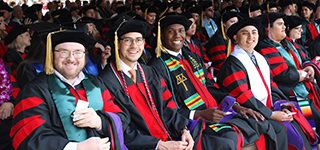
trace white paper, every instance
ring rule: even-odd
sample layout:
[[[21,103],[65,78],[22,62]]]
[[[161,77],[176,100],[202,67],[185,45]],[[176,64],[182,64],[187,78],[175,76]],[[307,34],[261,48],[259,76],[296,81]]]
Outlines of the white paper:
[[[89,104],[89,102],[81,100],[78,100],[78,103],[77,103],[75,111],[78,111],[82,109],[88,108]],[[81,115],[83,114],[80,114],[78,115],[73,116],[76,117]]]

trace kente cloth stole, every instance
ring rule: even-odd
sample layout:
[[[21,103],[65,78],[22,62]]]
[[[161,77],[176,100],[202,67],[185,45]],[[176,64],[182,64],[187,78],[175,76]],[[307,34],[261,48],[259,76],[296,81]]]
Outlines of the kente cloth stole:
[[[292,55],[295,55],[298,59],[300,63],[302,62],[299,54],[292,44],[293,43],[288,42],[287,38],[286,40],[285,38],[283,42],[289,48],[289,52],[280,44],[276,43],[269,39],[266,41],[268,42],[275,46],[275,47],[279,52],[281,56],[285,59],[287,64],[289,67],[293,67],[296,69],[298,69],[298,67],[294,61]],[[304,84],[301,82],[299,82],[294,89],[294,93],[298,96],[304,98],[306,98],[307,97],[309,93],[306,88]]]
[[[181,63],[183,60],[178,60],[172,57],[167,54],[163,54],[161,57],[163,58],[165,64],[168,68],[169,72],[170,72],[171,80],[173,83],[174,89],[181,92],[180,96],[183,100],[185,104],[189,109],[189,110],[202,109],[206,109],[210,107],[208,100],[203,100],[200,95],[199,92],[195,86],[201,87],[200,83],[205,89],[205,80],[204,73],[202,67],[202,65],[197,62],[192,56],[188,55],[188,56],[185,60],[187,60],[191,66],[190,67],[192,70],[189,71],[189,67],[182,63]],[[216,103],[212,96],[209,94],[204,96],[209,97],[211,97],[208,99],[214,100],[214,102],[209,102],[214,104],[212,105],[216,108]],[[194,75],[189,76],[187,72],[189,72]],[[196,80],[200,81],[201,82],[197,82]],[[192,80],[189,78],[193,78]],[[197,83],[192,82],[194,81]]]
[[[87,139],[87,135],[86,130],[85,128],[79,128],[74,125],[73,124],[72,118],[72,114],[75,110],[77,101],[76,97],[72,94],[70,90],[61,80],[57,78],[57,76],[53,74],[54,75],[48,75],[48,83],[50,92],[57,109],[66,134],[68,138],[68,140],[73,141],[79,142],[83,141]],[[83,86],[86,93],[87,100],[89,103],[89,107],[94,109],[96,111],[98,110],[102,110],[103,106],[103,102],[102,97],[101,90],[99,87],[95,82],[90,76],[85,75],[85,77],[82,81]]]

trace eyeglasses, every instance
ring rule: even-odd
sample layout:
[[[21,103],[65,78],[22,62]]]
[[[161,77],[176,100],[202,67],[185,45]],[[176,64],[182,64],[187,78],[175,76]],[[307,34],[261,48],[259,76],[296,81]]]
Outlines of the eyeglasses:
[[[138,8],[134,8],[134,10],[141,10],[141,7],[136,7]]]
[[[141,37],[139,37],[135,39],[128,37],[125,38],[120,38],[120,40],[123,40],[124,44],[128,46],[130,46],[133,42],[134,40],[135,42],[138,46],[140,46],[144,44],[144,40],[146,40]]]
[[[71,54],[75,57],[73,58],[80,59],[84,56],[85,51],[84,53],[84,51],[72,51],[58,50],[54,50],[54,51],[59,53],[59,55],[61,58],[65,58],[69,57],[71,53],[73,53]]]

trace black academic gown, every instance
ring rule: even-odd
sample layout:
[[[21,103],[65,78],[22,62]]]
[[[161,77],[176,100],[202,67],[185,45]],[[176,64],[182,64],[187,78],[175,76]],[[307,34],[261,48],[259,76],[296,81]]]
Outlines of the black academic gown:
[[[49,90],[48,81],[48,77],[42,72],[35,80],[27,84],[21,91],[18,96],[14,111],[11,131],[10,132],[13,142],[13,147],[16,149],[39,149],[54,150],[63,149],[69,141],[63,127],[57,108]],[[101,135],[94,129],[86,128],[88,137],[109,137],[109,141],[113,141],[111,145],[114,145],[115,149],[121,149],[118,138],[117,130],[113,120],[105,111],[112,112],[117,113],[123,121],[124,116],[119,107],[115,105],[109,92],[103,84],[100,78],[91,76],[100,87],[104,104],[103,109],[104,111],[100,110],[96,111],[100,117],[102,122],[102,131],[105,135]],[[76,88],[81,98],[81,93],[84,93],[82,84],[78,84]],[[67,85],[65,85],[71,89],[73,88]]]
[[[269,64],[272,77],[273,77],[273,81],[277,84],[279,88],[289,99],[293,101],[297,101],[296,97],[292,94],[294,89],[297,85],[298,84],[300,75],[296,68],[288,66],[285,59],[282,57],[280,53],[275,46],[266,40],[265,39],[260,41],[259,42],[255,49],[258,52],[266,58]],[[317,134],[319,134],[320,132],[320,110],[316,108],[316,103],[313,99],[309,98],[306,99],[306,100],[311,109],[312,113],[311,113],[307,116],[304,114],[307,119],[313,118],[315,122],[316,130]],[[315,91],[311,91],[311,89],[306,89],[310,92],[320,93],[319,90],[318,86],[314,83],[312,83],[316,89]],[[300,57],[303,63],[307,61],[305,57]],[[308,98],[311,95],[309,94]],[[303,83],[306,85],[308,84]],[[283,39],[286,40],[288,39]]]
[[[131,149],[155,149],[158,142],[161,139],[153,136],[151,132],[157,128],[159,128],[159,124],[163,124],[163,131],[167,131],[172,139],[165,139],[168,140],[178,140],[181,136],[180,130],[188,124],[189,120],[181,115],[174,109],[167,107],[163,101],[173,101],[172,96],[167,87],[163,79],[159,75],[159,74],[150,67],[142,65],[142,69],[145,73],[147,83],[151,91],[155,106],[158,113],[153,115],[150,113],[143,113],[143,110],[151,111],[152,106],[145,107],[141,109],[135,103],[144,100],[145,104],[150,104],[150,100],[144,91],[143,82],[140,69],[138,69],[136,77],[137,81],[136,85],[129,77],[124,74],[125,81],[128,87],[130,95],[133,95],[133,100],[126,95],[123,85],[120,84],[119,75],[122,79],[121,71],[115,71],[115,67],[111,64],[108,64],[106,68],[99,74],[105,82],[112,95],[116,97],[118,101],[114,102],[126,113],[129,124],[125,130],[125,144]],[[195,147],[199,149],[235,149],[236,145],[232,140],[206,134],[204,130],[204,120],[199,120],[191,132],[191,134],[195,142]],[[147,124],[147,116],[150,119],[156,118],[157,114],[160,118],[159,122],[151,126]],[[138,99],[134,98],[137,94],[142,96],[142,99]]]
[[[243,64],[234,56],[229,56],[224,64],[221,68],[221,71],[218,75],[218,83],[221,88],[222,89],[230,93],[235,94],[232,96],[237,97],[238,102],[245,106],[250,108],[264,115],[267,120],[271,122],[276,132],[285,132],[286,130],[284,126],[279,123],[270,119],[272,110],[266,106],[257,99],[254,96],[250,91],[250,83],[247,71]],[[272,103],[279,100],[287,99],[277,86],[272,80],[272,76],[270,74]],[[309,142],[299,124],[295,120],[291,122],[296,128],[300,134],[303,139],[305,144],[304,144],[307,149],[311,149]],[[286,134],[282,135],[278,134],[277,141],[280,145],[284,146],[288,144]],[[234,80],[232,83],[226,86],[227,81]],[[239,78],[229,78],[233,76],[238,76]],[[240,78],[243,73],[246,77]],[[246,84],[248,86],[242,86]]]
[[[15,76],[16,72],[16,70],[21,62],[25,59],[26,55],[25,53],[21,53],[13,49],[8,49],[6,53],[4,54],[3,59],[4,61],[8,63],[11,68],[12,72],[12,75]]]
[[[169,54],[162,53],[160,58],[155,59],[150,62],[150,65],[156,69],[161,75],[168,86],[172,91],[176,97],[176,101],[178,106],[178,112],[184,116],[189,118],[190,110],[201,110],[210,109],[215,107],[212,103],[220,104],[228,94],[218,89],[216,84],[205,68],[202,63],[201,58],[184,47],[182,49],[183,58],[189,63],[192,68],[196,72],[195,66],[198,66],[198,70],[203,70],[205,79],[205,87],[200,86],[201,92],[204,92],[205,97],[201,97],[206,105],[202,105],[194,109],[190,109],[185,102],[185,98],[181,98],[187,93],[191,93],[192,96],[194,92],[198,92],[193,87],[199,86],[201,82],[194,83],[194,82],[188,84],[188,80],[190,81],[190,78],[195,78],[189,76],[195,72],[189,74],[187,73],[184,75],[187,79],[184,83],[184,85],[178,84],[176,78],[176,74],[170,71],[170,73],[167,72],[168,67],[164,65],[161,59],[165,61],[169,57],[180,59],[176,57]],[[229,135],[222,135],[227,132],[217,134],[212,132],[208,134],[224,137],[231,139],[233,139],[236,144],[238,140],[244,140],[244,146],[252,143],[258,140],[261,134],[265,134],[268,135],[269,146],[273,147],[275,143],[275,137],[274,130],[270,127],[270,123],[266,122],[258,122],[251,118],[247,119],[237,114],[233,119],[225,121],[219,123],[232,124],[236,126],[236,127],[240,129],[244,137],[243,139],[235,139]],[[184,91],[185,88],[178,88],[179,86],[183,86],[186,85],[188,91]],[[214,123],[207,121],[207,125],[209,126]],[[196,64],[198,61],[203,65]],[[170,102],[168,102],[168,106],[171,107]],[[189,71],[189,69],[185,69],[183,70]],[[187,59],[191,57],[193,59]],[[170,74],[170,77],[167,75]],[[207,95],[213,95],[211,96]]]

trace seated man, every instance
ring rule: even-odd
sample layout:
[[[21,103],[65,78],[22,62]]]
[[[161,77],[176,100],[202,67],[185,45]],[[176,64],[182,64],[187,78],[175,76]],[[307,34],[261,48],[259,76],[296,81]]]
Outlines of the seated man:
[[[255,51],[254,48],[257,45],[259,37],[259,31],[260,19],[246,18],[231,26],[227,34],[231,39],[237,43],[234,50],[221,68],[221,70],[218,74],[218,83],[221,88],[237,98],[237,100],[240,104],[258,111],[264,115],[273,126],[276,132],[280,129],[285,130],[279,122],[287,121],[286,124],[288,135],[289,143],[299,149],[304,147],[307,149],[312,149],[307,138],[303,132],[304,130],[313,132],[314,133],[305,133],[312,135],[314,139],[310,139],[310,141],[316,140],[315,134],[305,118],[296,118],[297,115],[293,116],[290,111],[282,106],[280,110],[276,108],[279,102],[273,103],[273,101],[282,100],[280,99],[286,98],[278,88],[271,78],[270,70],[267,62],[264,57]],[[295,139],[291,140],[294,136],[291,131],[294,127],[299,133],[294,132],[296,137],[302,140]],[[302,116],[302,114],[298,111],[294,113],[298,113]],[[307,124],[297,124],[303,122]],[[274,110],[276,111],[271,110],[272,105]],[[303,129],[299,126],[302,125]],[[294,118],[298,121],[292,119]]]
[[[179,15],[170,15],[160,20],[161,34],[158,33],[163,45],[159,44],[157,51],[160,56],[156,59],[150,61],[150,65],[161,75],[168,86],[170,91],[174,94],[175,101],[171,102],[167,102],[167,106],[172,108],[179,109],[178,112],[189,119],[197,119],[202,118],[207,120],[207,126],[216,126],[217,121],[220,128],[227,128],[231,125],[239,129],[244,136],[240,139],[234,138],[235,130],[220,130],[220,132],[217,130],[211,134],[218,134],[218,136],[226,137],[234,140],[235,143],[243,143],[243,147],[251,144],[258,140],[261,134],[268,133],[270,138],[265,139],[276,142],[273,129],[269,129],[270,125],[269,122],[264,121],[264,117],[255,111],[248,109],[236,104],[234,104],[235,98],[227,95],[229,94],[220,90],[214,85],[216,84],[212,78],[208,73],[201,58],[196,54],[190,51],[187,47],[183,47],[183,42],[186,35],[186,29],[188,29],[190,24],[186,17]],[[237,115],[233,117],[230,115],[226,116],[225,110],[221,110],[217,109],[217,106],[229,101],[233,101],[231,107],[238,113],[244,116]],[[230,120],[225,120],[224,116],[228,117]],[[270,142],[270,148],[273,143]],[[246,114],[251,115],[250,118]],[[262,121],[258,121],[259,118]]]
[[[302,112],[306,119],[307,118],[312,127],[315,127],[318,135],[320,134],[320,111],[319,92],[320,94],[319,86],[314,82],[315,72],[315,68],[313,64],[300,55],[295,46],[286,37],[286,28],[284,20],[286,16],[281,13],[270,13],[262,15],[262,24],[264,28],[264,39],[260,40],[255,50],[264,56],[268,61],[270,66],[270,70],[273,78],[273,81],[277,84],[279,88],[290,100],[298,102],[298,103],[302,109]],[[318,144],[319,150],[320,148],[320,144]]]
[[[123,143],[123,137],[121,120],[123,120],[123,115],[118,106],[113,103],[113,99],[100,78],[81,72],[86,63],[86,48],[93,44],[92,39],[82,32],[70,31],[62,31],[49,34],[47,39],[47,53],[45,69],[45,73],[40,73],[36,78],[21,89],[14,109],[12,126],[10,134],[13,140],[12,144],[15,149],[45,149],[49,150],[76,149],[127,149]],[[120,117],[115,114],[116,112]]]
[[[150,31],[150,26],[143,22],[136,20],[132,20],[121,23],[117,30],[115,30],[115,45],[116,49],[115,54],[115,60],[108,64],[104,70],[99,74],[102,78],[113,96],[117,98],[114,102],[125,112],[128,117],[129,125],[124,127],[125,144],[131,149],[182,149],[191,150],[195,144],[196,149],[236,149],[236,143],[229,139],[211,135],[206,133],[203,120],[197,121],[190,120],[182,116],[174,109],[164,106],[164,101],[172,101],[173,98],[164,81],[158,73],[150,67],[137,62],[143,52],[145,41],[144,39]],[[189,134],[188,127],[191,131]],[[188,122],[189,124],[187,129]]]

